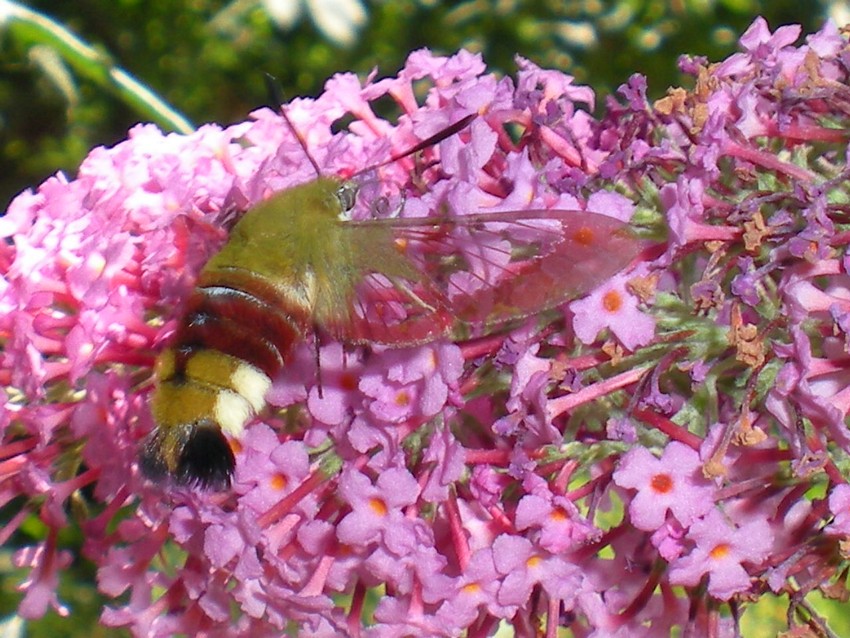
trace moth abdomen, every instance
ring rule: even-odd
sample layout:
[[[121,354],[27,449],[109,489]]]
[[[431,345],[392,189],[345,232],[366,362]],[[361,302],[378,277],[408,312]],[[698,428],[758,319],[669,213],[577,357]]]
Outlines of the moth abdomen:
[[[250,363],[272,377],[280,370],[294,343],[303,337],[304,330],[280,305],[252,293],[226,286],[203,286],[195,289],[189,307],[176,336],[177,347],[185,346],[200,347],[219,352]]]
[[[175,343],[160,354],[156,364],[157,384],[151,399],[151,408],[156,427],[144,444],[141,461],[142,470],[153,479],[170,476],[180,483],[195,483],[203,487],[223,488],[227,486],[236,462],[225,434],[239,438],[246,422],[265,407],[265,396],[273,377],[283,366],[295,344],[306,332],[303,308],[285,298],[260,275],[233,269],[203,271],[175,337]]]

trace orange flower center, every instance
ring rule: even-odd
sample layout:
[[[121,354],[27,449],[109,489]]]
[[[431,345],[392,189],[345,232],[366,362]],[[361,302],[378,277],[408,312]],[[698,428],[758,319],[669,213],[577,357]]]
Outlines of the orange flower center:
[[[730,549],[729,545],[725,543],[721,543],[714,547],[710,552],[710,556],[715,559],[722,559],[730,553]]]
[[[568,516],[566,512],[561,508],[555,508],[549,515],[550,519],[555,522],[559,522],[567,520]]]
[[[287,480],[285,476],[279,473],[277,473],[271,477],[270,483],[270,487],[274,490],[283,490],[287,484]]]
[[[669,474],[658,474],[653,476],[650,483],[652,490],[658,493],[663,494],[669,493],[673,488],[674,483]]]
[[[374,497],[369,500],[369,505],[371,508],[377,515],[382,517],[387,515],[388,511],[388,508],[386,504],[381,498]]]
[[[620,310],[623,305],[623,300],[621,294],[616,290],[610,290],[604,294],[602,302],[604,308],[607,312],[614,313]]]

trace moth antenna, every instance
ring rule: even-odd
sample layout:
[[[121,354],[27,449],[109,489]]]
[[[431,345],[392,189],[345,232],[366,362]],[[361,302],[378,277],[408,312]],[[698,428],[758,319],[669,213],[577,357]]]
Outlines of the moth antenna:
[[[309,161],[313,167],[318,177],[322,176],[321,170],[318,164],[309,151],[306,142],[301,134],[294,125],[281,104],[280,112],[285,121],[300,145]]]
[[[318,177],[322,177],[322,172],[318,164],[311,154],[303,137],[289,117],[283,105],[283,95],[276,78],[268,73],[264,74],[267,89],[271,100],[276,106],[284,120],[298,142],[315,171]]]
[[[475,113],[465,116],[465,117],[413,146],[401,152],[391,155],[389,159],[356,172],[351,177],[355,177],[364,173],[397,161],[431,146],[457,133],[465,128],[478,115]]]
[[[283,93],[279,82],[276,77],[265,71],[263,75],[266,86],[267,94],[270,102],[269,106],[274,110],[280,109],[283,102]]]

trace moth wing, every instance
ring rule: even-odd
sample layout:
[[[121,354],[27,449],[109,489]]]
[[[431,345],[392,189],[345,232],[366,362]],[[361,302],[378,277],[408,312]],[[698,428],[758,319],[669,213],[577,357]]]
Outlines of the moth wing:
[[[627,224],[602,214],[570,210],[528,210],[468,215],[423,227],[405,219],[397,230],[411,263],[426,276],[459,321],[487,326],[531,315],[554,307],[588,292],[628,265],[640,251],[640,243]]]
[[[357,343],[378,343],[398,346],[419,344],[437,339],[449,332],[455,321],[446,299],[424,272],[417,268],[400,249],[394,238],[396,219],[345,223],[347,245],[351,248],[352,280],[348,286],[349,298],[343,313],[322,321],[322,328],[339,340]]]
[[[485,328],[543,311],[585,294],[628,265],[640,251],[640,243],[627,224],[602,214],[569,210],[528,210],[476,214],[447,218],[406,218],[350,222],[360,280],[354,284],[348,319],[330,328],[331,333],[347,341],[370,341],[399,345],[421,343],[449,333],[461,323]]]

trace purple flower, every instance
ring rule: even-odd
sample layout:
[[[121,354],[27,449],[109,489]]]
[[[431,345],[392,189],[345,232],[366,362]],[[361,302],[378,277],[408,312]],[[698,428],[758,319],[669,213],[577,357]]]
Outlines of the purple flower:
[[[241,503],[248,506],[258,514],[264,513],[285,495],[293,491],[309,474],[309,459],[304,445],[297,441],[280,442],[274,432],[266,426],[259,424],[249,430],[242,442],[242,455],[236,468],[234,484],[236,490],[242,494]]]
[[[382,598],[375,610],[375,624],[364,631],[363,635],[372,638],[394,637],[401,635],[451,635],[457,632],[464,624],[459,618],[453,618],[447,615],[428,614],[412,598],[399,596],[393,597],[389,596]]]
[[[698,452],[674,440],[666,446],[661,458],[657,458],[643,447],[637,447],[629,451],[623,458],[613,476],[615,483],[619,486],[638,490],[629,505],[629,515],[635,526],[646,531],[653,531],[663,526],[668,510],[682,526],[687,526],[714,507],[714,486],[702,476],[702,466]]]
[[[739,525],[728,522],[720,511],[713,509],[690,527],[688,537],[694,544],[694,550],[671,563],[670,575],[671,583],[695,586],[704,575],[708,575],[708,592],[721,600],[728,600],[733,594],[749,590],[752,578],[743,563],[759,564],[768,556],[773,540],[773,534],[767,522],[757,518]]]
[[[359,389],[373,401],[367,401],[368,409],[376,419],[393,423],[411,419],[432,417],[442,409],[448,399],[451,386],[455,385],[462,370],[462,358],[456,346],[446,345],[423,347],[412,352],[403,350],[387,350],[371,361],[360,377]]]
[[[68,616],[69,612],[68,608],[59,602],[57,590],[60,571],[68,566],[72,560],[72,554],[67,551],[56,551],[56,538],[51,539],[34,547],[27,547],[17,551],[13,558],[14,565],[18,568],[31,568],[30,575],[18,588],[25,593],[19,607],[19,612],[22,617],[28,619],[41,618],[50,606],[62,616]]]
[[[414,521],[406,521],[403,508],[416,502],[420,489],[414,477],[404,469],[388,469],[381,473],[375,485],[363,474],[352,470],[341,477],[339,489],[341,497],[347,501],[353,510],[340,521],[337,530],[339,540],[347,545],[363,546],[378,543],[384,545],[396,554],[404,554],[418,544],[417,536],[421,533]]]
[[[516,525],[518,530],[539,529],[539,534],[534,537],[537,544],[544,549],[554,554],[558,554],[597,538],[600,532],[582,518],[576,506],[566,498],[544,493],[540,495],[536,494],[528,494],[518,502],[516,516]]]
[[[534,586],[539,583],[550,597],[564,602],[567,609],[572,608],[581,585],[582,577],[579,568],[555,554],[541,553],[527,538],[502,534],[493,541],[493,554],[496,571],[504,577],[497,596],[500,603],[504,605],[523,605],[528,599]]]
[[[497,570],[493,548],[482,548],[473,554],[456,588],[448,595],[438,611],[438,617],[453,619],[463,626],[468,626],[482,608],[496,618],[511,618],[517,611],[517,605],[502,604],[499,599],[503,575]]]
[[[573,325],[577,337],[585,344],[592,344],[601,330],[608,328],[628,350],[634,350],[650,342],[654,337],[655,323],[652,317],[639,311],[637,298],[626,290],[627,277],[618,275],[583,299],[571,303],[570,308],[574,314]]]

